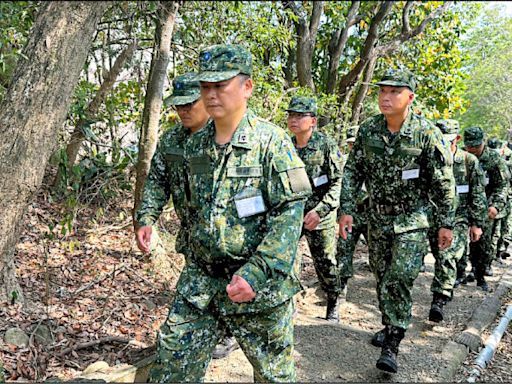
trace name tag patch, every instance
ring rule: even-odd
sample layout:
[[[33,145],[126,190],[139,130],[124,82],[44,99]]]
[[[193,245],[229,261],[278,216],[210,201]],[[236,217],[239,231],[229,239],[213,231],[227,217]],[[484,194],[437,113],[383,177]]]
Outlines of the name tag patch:
[[[457,185],[456,188],[457,193],[459,194],[468,193],[469,191],[469,185]]]
[[[267,210],[260,190],[255,189],[251,188],[246,188],[241,192],[237,194],[234,198],[235,204],[239,218],[243,218],[258,214],[266,211]]]
[[[327,175],[322,175],[317,177],[312,180],[315,187],[317,187],[325,184],[328,183],[328,179]]]
[[[402,180],[404,180],[415,179],[419,177],[420,170],[418,167],[417,169],[413,169],[405,170],[402,171]]]

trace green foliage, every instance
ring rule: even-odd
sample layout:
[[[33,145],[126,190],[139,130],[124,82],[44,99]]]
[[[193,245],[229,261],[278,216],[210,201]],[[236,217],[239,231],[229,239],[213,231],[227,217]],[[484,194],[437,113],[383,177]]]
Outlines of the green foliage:
[[[512,98],[512,17],[506,15],[502,8],[487,6],[482,11],[481,17],[472,27],[463,43],[464,50],[468,53],[464,70],[467,74],[467,89],[464,96],[468,100],[469,104],[467,111],[459,116],[463,127],[480,126],[486,131],[489,137],[497,137],[501,139],[509,139],[512,128],[512,109],[510,105]]]
[[[39,2],[31,1],[2,1],[0,4],[0,100],[2,99],[6,88],[10,81],[18,59],[22,54],[22,50],[26,42],[31,27],[33,23]]]

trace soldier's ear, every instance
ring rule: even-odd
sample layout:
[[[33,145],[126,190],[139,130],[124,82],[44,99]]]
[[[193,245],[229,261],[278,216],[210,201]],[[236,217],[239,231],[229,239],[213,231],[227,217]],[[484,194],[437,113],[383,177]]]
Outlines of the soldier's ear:
[[[408,105],[411,105],[415,98],[415,95],[411,90],[408,97]]]

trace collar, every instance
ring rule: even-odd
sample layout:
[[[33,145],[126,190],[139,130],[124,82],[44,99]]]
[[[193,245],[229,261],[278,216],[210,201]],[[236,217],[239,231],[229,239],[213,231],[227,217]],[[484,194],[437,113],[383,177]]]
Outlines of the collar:
[[[231,144],[232,146],[246,149],[250,149],[254,147],[257,141],[256,134],[256,130],[255,130],[258,120],[257,116],[252,111],[248,109],[238,126],[231,140]]]

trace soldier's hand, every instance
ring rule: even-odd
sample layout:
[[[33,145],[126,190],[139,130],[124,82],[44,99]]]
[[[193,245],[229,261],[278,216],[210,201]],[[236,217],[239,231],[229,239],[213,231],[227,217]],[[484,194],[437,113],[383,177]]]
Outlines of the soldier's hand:
[[[472,242],[476,242],[479,240],[483,233],[482,229],[476,226],[471,226],[470,231],[470,241]]]
[[[138,248],[144,253],[148,253],[150,252],[150,248],[152,232],[152,227],[150,226],[143,226],[136,230],[136,240]]]
[[[233,302],[238,303],[248,302],[255,298],[256,294],[248,282],[239,275],[233,275],[230,283],[226,287],[226,291],[229,297]]]
[[[317,227],[320,222],[321,218],[315,210],[310,210],[304,217],[304,228],[308,230],[313,230]]]
[[[445,228],[440,228],[438,235],[438,245],[440,250],[444,250],[450,247],[452,243],[453,237],[453,231],[449,229]]]
[[[494,207],[492,206],[488,208],[488,217],[491,219],[495,219],[498,213],[497,209]]]
[[[341,236],[344,240],[346,240],[348,236],[349,235],[347,234],[352,232],[353,217],[350,215],[344,215],[340,218],[339,223],[339,232]]]

